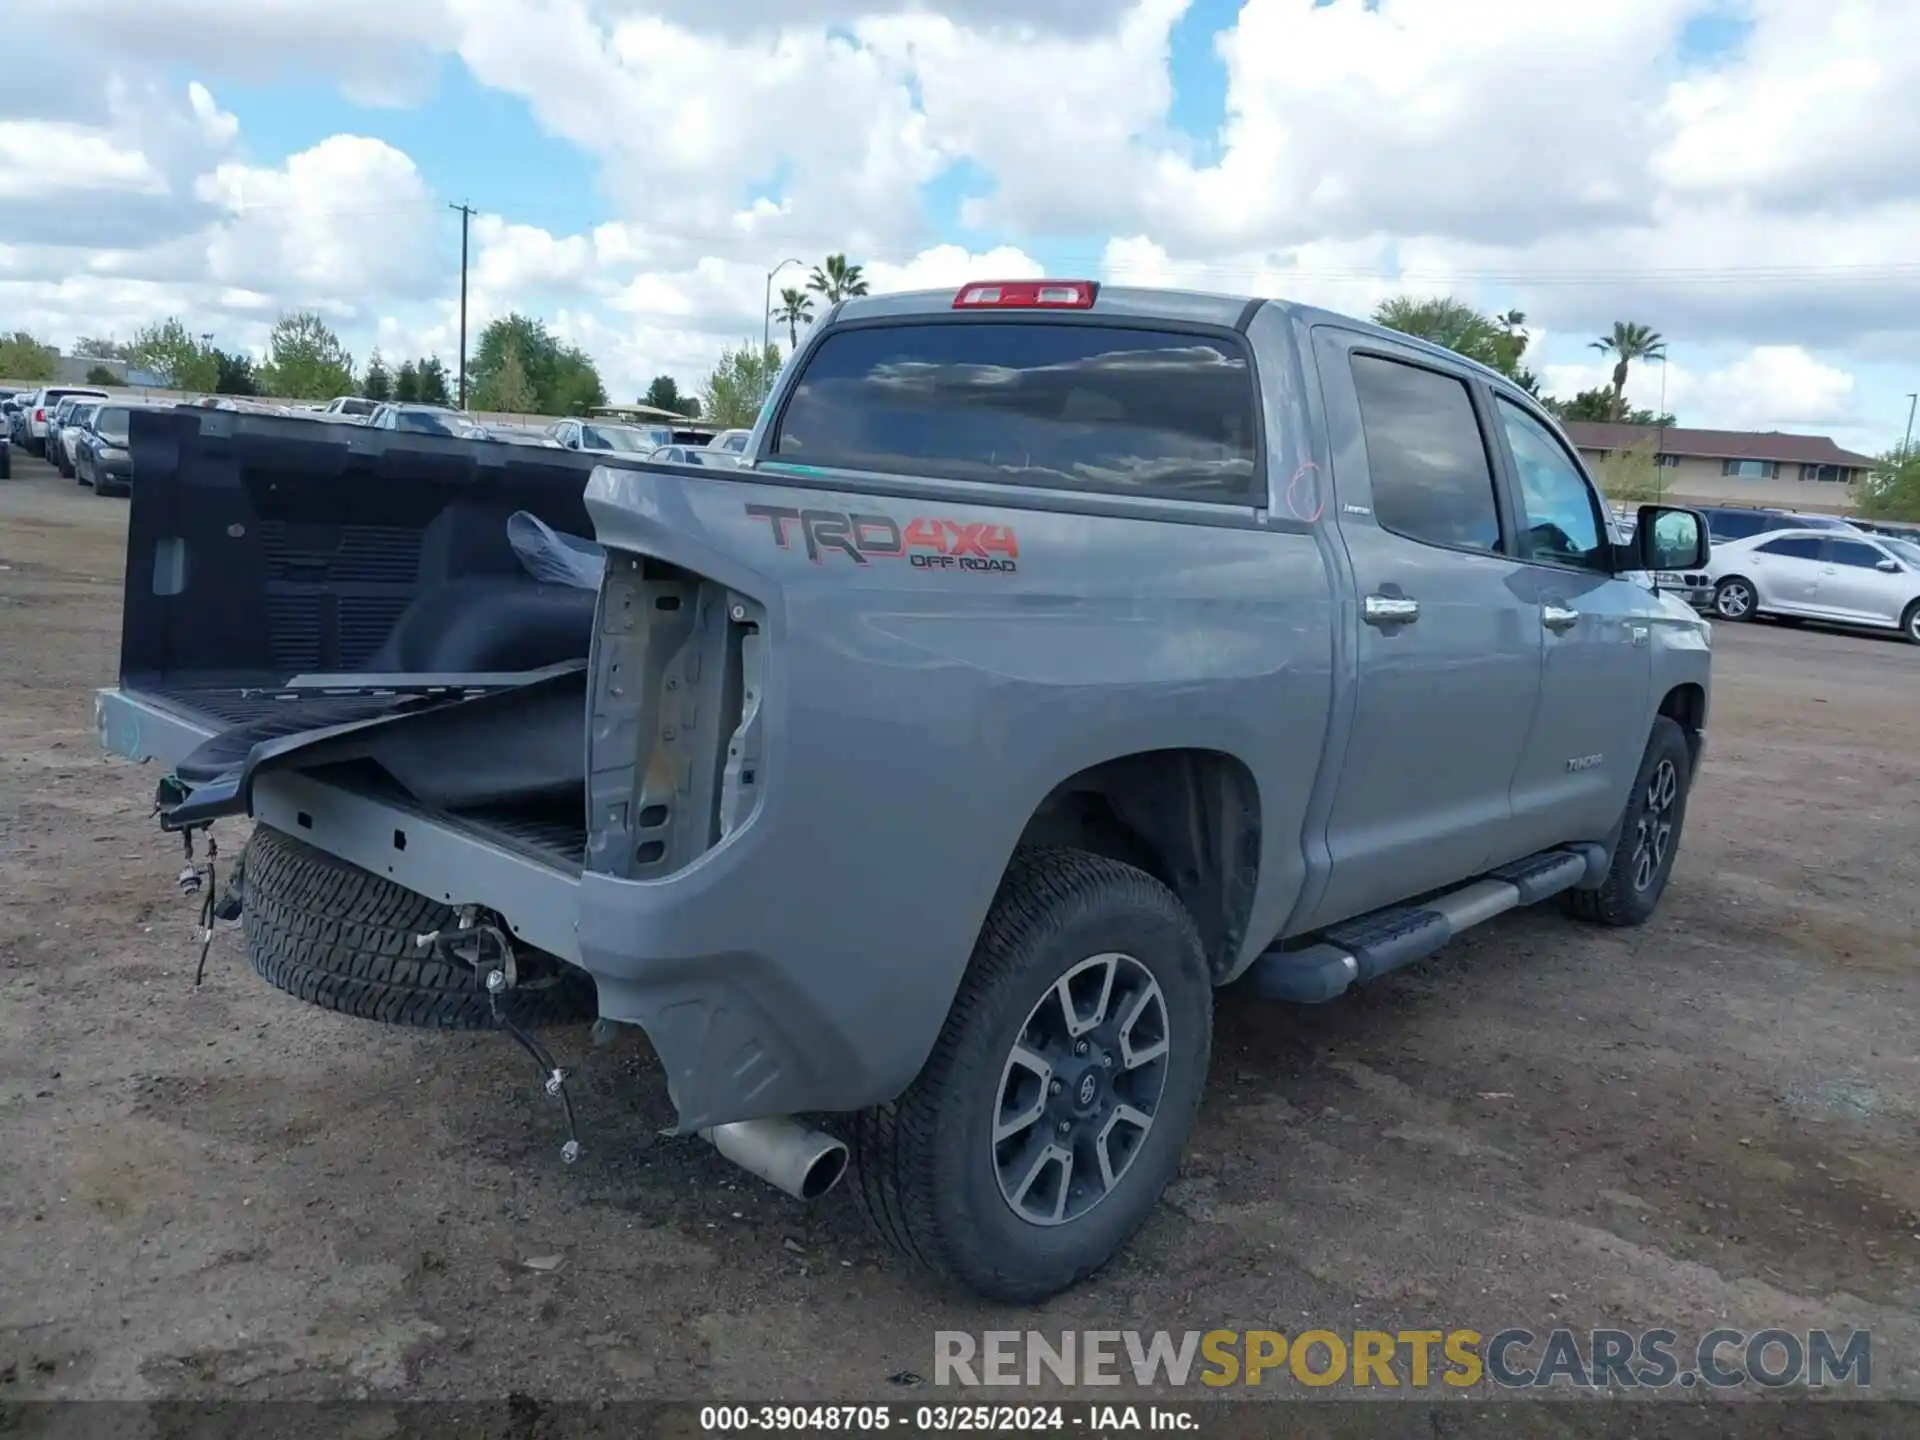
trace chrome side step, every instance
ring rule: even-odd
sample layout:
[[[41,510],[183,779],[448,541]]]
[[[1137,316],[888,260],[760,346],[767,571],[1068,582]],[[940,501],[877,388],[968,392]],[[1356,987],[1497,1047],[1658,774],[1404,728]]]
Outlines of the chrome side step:
[[[1582,846],[1545,851],[1513,863],[1416,907],[1388,907],[1344,922],[1327,929],[1316,943],[1296,950],[1266,952],[1249,969],[1244,979],[1259,995],[1296,1003],[1323,1003],[1338,997],[1354,985],[1372,980],[1431,955],[1460,933],[1510,909],[1537,903],[1583,883],[1593,883],[1603,873],[1609,858],[1602,846]]]

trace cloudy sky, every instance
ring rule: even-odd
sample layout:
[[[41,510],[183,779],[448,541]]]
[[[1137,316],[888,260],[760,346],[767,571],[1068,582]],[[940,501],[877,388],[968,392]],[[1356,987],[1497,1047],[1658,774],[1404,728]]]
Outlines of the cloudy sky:
[[[1300,298],[1359,313],[1396,291],[1443,292],[1528,315],[1549,391],[1571,393],[1607,370],[1585,342],[1622,317],[1653,325],[1670,339],[1665,395],[1684,423],[1819,431],[1872,451],[1899,440],[1920,372],[1920,7],[1912,0],[150,0],[10,0],[0,55],[0,330],[23,326],[60,344],[177,314],[227,347],[257,347],[282,308],[322,310],[356,352],[455,354],[460,223],[450,204],[473,205],[472,324],[514,307],[534,312],[595,355],[617,399],[663,371],[694,384],[722,344],[758,334],[766,270],[844,249],[881,289],[1043,273]],[[1658,400],[1662,366],[1636,369],[1635,399]]]

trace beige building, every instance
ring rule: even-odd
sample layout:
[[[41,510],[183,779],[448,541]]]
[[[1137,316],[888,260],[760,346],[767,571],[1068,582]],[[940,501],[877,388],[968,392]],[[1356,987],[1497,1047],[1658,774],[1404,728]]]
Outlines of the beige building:
[[[1841,449],[1829,437],[1766,432],[1740,432],[1571,421],[1562,426],[1593,470],[1611,453],[1641,447],[1657,455],[1663,498],[1689,504],[1741,504],[1822,513],[1847,513],[1854,505],[1857,488],[1877,463],[1876,458]]]

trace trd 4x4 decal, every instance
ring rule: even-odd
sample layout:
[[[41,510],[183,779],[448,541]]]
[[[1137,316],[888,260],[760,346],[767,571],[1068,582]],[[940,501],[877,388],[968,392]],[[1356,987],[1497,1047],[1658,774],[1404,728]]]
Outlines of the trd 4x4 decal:
[[[904,528],[890,516],[783,507],[749,503],[744,507],[748,516],[768,521],[776,545],[788,550],[797,529],[810,560],[820,564],[825,553],[834,551],[863,566],[878,558],[906,558],[914,568],[1010,573],[1017,569],[1018,543],[1012,527],[931,517],[912,518]]]

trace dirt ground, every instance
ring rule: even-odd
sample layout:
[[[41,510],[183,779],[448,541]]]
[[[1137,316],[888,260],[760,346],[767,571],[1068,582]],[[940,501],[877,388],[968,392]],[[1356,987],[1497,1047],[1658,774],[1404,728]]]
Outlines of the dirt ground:
[[[217,937],[205,986],[194,989],[195,903],[176,893],[180,853],[147,819],[154,775],[99,753],[90,692],[115,674],[126,502],[101,499],[18,457],[0,515],[0,1397],[458,1397],[834,1399],[929,1397],[935,1330],[1501,1327],[1872,1328],[1875,1393],[1920,1394],[1920,1044],[1916,880],[1920,880],[1920,651],[1893,641],[1767,626],[1719,627],[1710,749],[1662,915],[1640,932],[1598,932],[1545,912],[1509,915],[1350,1001],[1311,1011],[1223,995],[1213,1082],[1184,1175],[1128,1253],[1092,1283],[1034,1313],[1008,1311],[934,1290],[872,1242],[843,1196],[806,1208],[739,1174],[697,1141],[657,1138],[671,1114],[651,1056],[637,1043],[594,1050],[584,1028],[553,1035],[565,1063],[580,1065],[585,1158],[564,1168],[558,1110],[505,1039],[396,1031],[305,1007],[254,977],[232,932]]]

